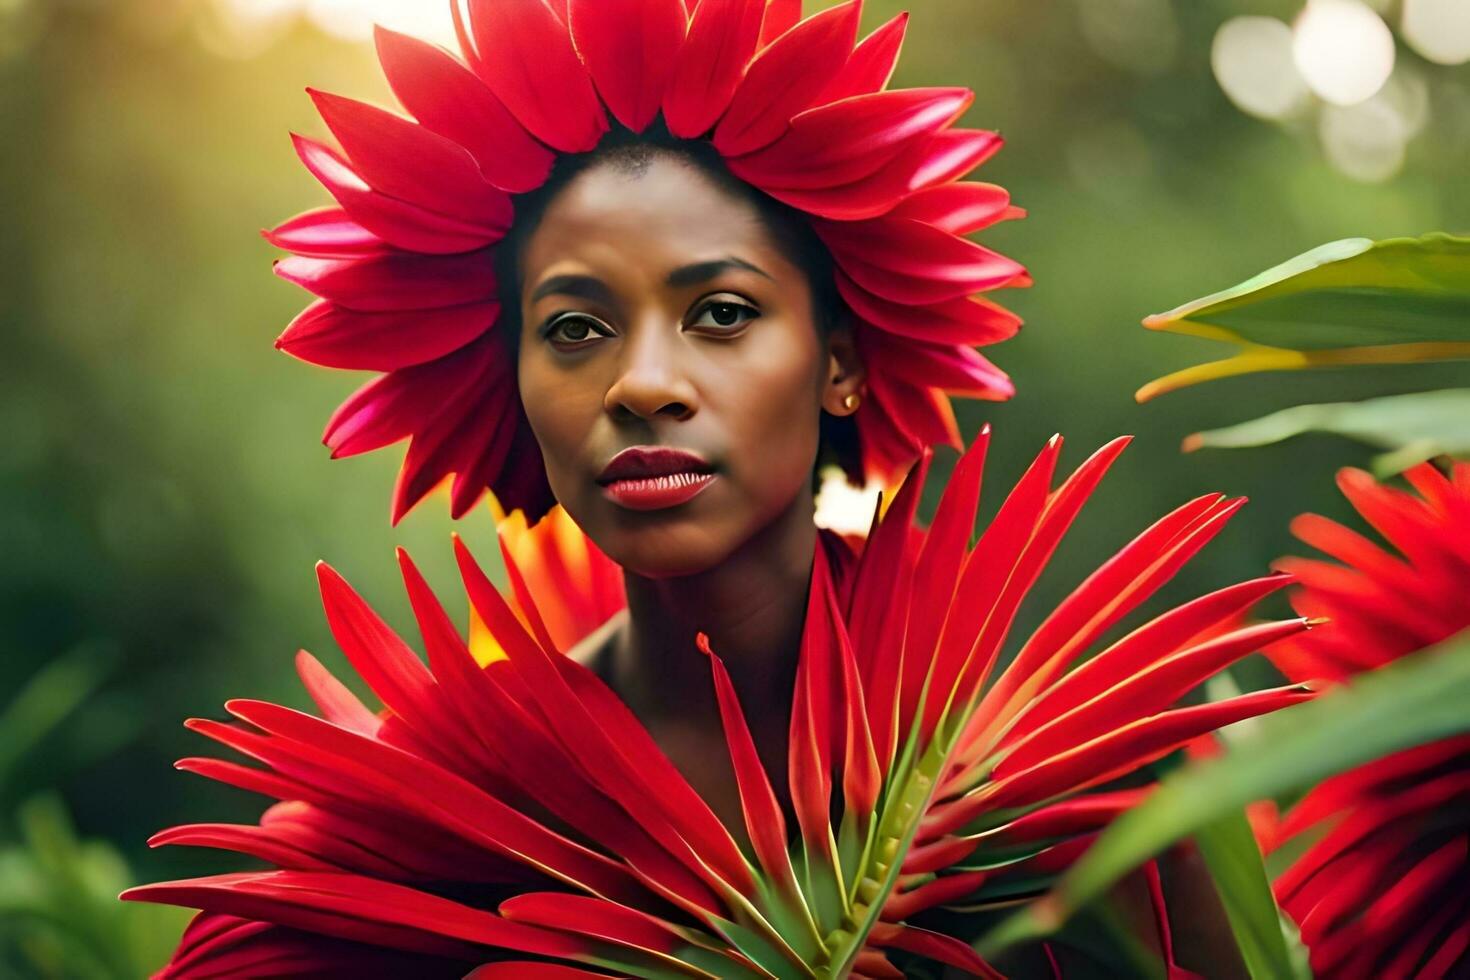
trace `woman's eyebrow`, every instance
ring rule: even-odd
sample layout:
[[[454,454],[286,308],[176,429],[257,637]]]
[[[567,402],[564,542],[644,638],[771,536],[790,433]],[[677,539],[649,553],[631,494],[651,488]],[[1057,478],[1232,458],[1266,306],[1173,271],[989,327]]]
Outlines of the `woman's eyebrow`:
[[[612,297],[610,289],[600,280],[592,276],[579,274],[564,274],[550,277],[536,287],[530,297],[530,301],[534,302],[547,295],[560,294],[572,296],[611,305]]]
[[[726,258],[690,264],[673,270],[667,277],[666,284],[673,287],[683,287],[697,284],[708,280],[731,268],[739,268],[754,272],[768,279],[774,278],[762,269],[738,257],[731,256]]]

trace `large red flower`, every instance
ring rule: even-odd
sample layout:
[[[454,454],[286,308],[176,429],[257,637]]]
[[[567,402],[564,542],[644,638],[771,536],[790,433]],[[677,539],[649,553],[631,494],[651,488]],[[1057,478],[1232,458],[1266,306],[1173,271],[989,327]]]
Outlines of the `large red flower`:
[[[1470,966],[1470,736],[1461,736],[1402,751],[1324,781],[1293,808],[1275,835],[1279,842],[1324,825],[1327,830],[1275,883],[1283,908],[1299,923],[1316,977],[1463,977]],[[1314,515],[1300,516],[1292,527],[1299,538],[1337,561],[1290,559],[1279,563],[1303,582],[1291,603],[1303,616],[1331,618],[1329,624],[1272,648],[1272,659],[1290,678],[1344,681],[1470,628],[1470,464],[1457,464],[1448,478],[1429,463],[1405,473],[1416,494],[1386,487],[1359,470],[1342,470],[1337,483],[1358,512],[1394,548],[1389,551],[1347,527]]]
[[[188,726],[264,765],[187,758],[178,766],[279,800],[255,827],[200,823],[162,832],[153,841],[235,849],[277,868],[139,887],[125,897],[203,908],[165,975],[205,977],[240,968],[428,976],[512,958],[518,965],[485,968],[484,976],[665,975],[895,976],[892,951],[931,957],[988,976],[991,971],[964,942],[910,925],[913,915],[936,906],[988,907],[1035,895],[1143,790],[1107,784],[1207,731],[1309,697],[1297,684],[1210,704],[1173,707],[1183,694],[1239,657],[1306,627],[1301,619],[1221,632],[1215,627],[1290,579],[1278,574],[1206,595],[1145,623],[1088,657],[1100,640],[1218,532],[1241,504],[1213,494],[1190,502],[1155,523],[1082,583],[1001,666],[1000,654],[1021,602],[1124,441],[1109,444],[1053,489],[1060,440],[1053,440],[1020,480],[976,545],[970,548],[988,432],[961,459],[927,532],[914,525],[928,453],[880,519],[856,562],[829,558],[830,535],[816,552],[789,734],[790,795],[799,831],[793,841],[722,663],[703,637],[744,809],[747,851],[686,782],[627,708],[591,671],[559,654],[533,603],[523,603],[524,624],[461,545],[456,546],[470,600],[506,655],[481,667],[406,555],[399,557],[428,658],[427,667],[331,568],[319,569],[328,622],[352,665],[387,708],[373,712],[304,652],[297,665],[321,717],[253,700],[227,704],[237,723],[195,719]]]
[[[712,142],[736,177],[807,214],[837,261],[837,286],[853,314],[871,388],[856,416],[867,474],[882,480],[897,478],[927,444],[961,444],[946,392],[996,400],[1011,396],[1010,380],[973,349],[1012,336],[1019,318],[976,294],[1029,282],[1022,267],[963,236],[1020,213],[1000,186],[959,180],[1000,148],[996,133],[955,127],[974,95],[962,87],[887,90],[907,19],[901,14],[858,42],[859,0],[851,0],[802,20],[800,0],[665,0],[467,0],[468,18],[454,3],[464,61],[432,45],[383,29],[377,35],[379,57],[392,89],[413,120],[341,96],[311,93],[342,151],[296,136],[297,153],[339,205],[302,214],[266,234],[272,243],[297,254],[276,264],[277,273],[321,297],[292,322],[276,345],[296,357],[327,367],[384,372],[340,406],[324,433],[334,456],[353,455],[411,439],[393,498],[394,521],[451,474],[451,513],[464,515],[489,485],[507,508],[538,519],[552,502],[497,324],[502,298],[493,274],[495,247],[514,220],[515,197],[544,183],[556,154],[591,151],[613,124],[641,133],[659,117],[674,137]]]

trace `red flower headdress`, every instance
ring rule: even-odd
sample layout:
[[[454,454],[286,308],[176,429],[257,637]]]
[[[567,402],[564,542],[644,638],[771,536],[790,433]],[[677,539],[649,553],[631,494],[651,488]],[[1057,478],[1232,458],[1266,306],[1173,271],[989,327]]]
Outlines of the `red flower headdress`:
[[[1271,846],[1325,825],[1327,831],[1274,883],[1279,901],[1300,927],[1316,977],[1439,977],[1464,975],[1470,957],[1470,736],[1457,736],[1404,750],[1328,779],[1297,803],[1268,842]],[[1337,484],[1361,516],[1396,549],[1396,554],[1334,521],[1310,514],[1297,518],[1292,529],[1300,539],[1342,563],[1290,558],[1278,563],[1303,583],[1291,602],[1301,616],[1329,618],[1324,627],[1285,640],[1267,653],[1290,679],[1345,681],[1470,629],[1470,464],[1457,464],[1448,478],[1427,462],[1405,473],[1417,495],[1383,486],[1365,471],[1341,471]]]
[[[968,233],[1021,213],[998,185],[960,180],[1002,145],[998,134],[953,126],[974,97],[963,87],[886,90],[902,41],[907,15],[900,14],[857,43],[861,0],[851,0],[802,20],[800,0],[612,0],[466,0],[452,4],[464,61],[433,45],[380,28],[376,45],[390,87],[414,120],[344,97],[311,92],[342,152],[298,135],[296,151],[340,205],[302,214],[266,234],[269,241],[296,254],[276,264],[277,273],[321,297],[293,321],[276,345],[298,358],[328,367],[385,372],[343,403],[323,436],[335,457],[357,454],[411,439],[392,502],[394,521],[452,473],[451,511],[461,517],[490,486],[505,506],[538,518],[552,503],[535,443],[520,407],[513,366],[495,329],[502,302],[493,272],[493,252],[514,221],[514,197],[543,185],[557,154],[593,151],[614,120],[638,134],[660,116],[672,136],[711,142],[736,177],[806,214],[834,258],[837,289],[852,313],[870,388],[856,419],[867,475],[891,481],[931,443],[960,444],[947,393],[1002,400],[1014,391],[1007,377],[973,349],[1013,335],[1019,318],[974,294],[1030,282],[1021,266],[964,238]]]

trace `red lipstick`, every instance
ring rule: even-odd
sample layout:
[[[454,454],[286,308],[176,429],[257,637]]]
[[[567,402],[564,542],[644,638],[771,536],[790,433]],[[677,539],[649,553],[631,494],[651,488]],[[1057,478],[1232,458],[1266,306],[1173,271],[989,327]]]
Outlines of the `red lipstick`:
[[[712,466],[701,457],[690,452],[662,447],[644,446],[625,449],[611,460],[597,478],[607,498],[628,509],[644,511],[663,509],[681,504],[698,495],[717,478]]]

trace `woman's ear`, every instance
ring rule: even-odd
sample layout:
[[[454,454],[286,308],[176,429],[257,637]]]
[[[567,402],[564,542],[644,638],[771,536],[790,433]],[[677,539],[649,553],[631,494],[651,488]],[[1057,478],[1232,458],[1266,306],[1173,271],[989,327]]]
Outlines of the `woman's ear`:
[[[824,410],[835,416],[843,417],[853,415],[858,409],[866,391],[866,372],[859,356],[851,328],[844,325],[831,330],[827,343],[828,355],[827,378],[824,388],[822,403]]]

